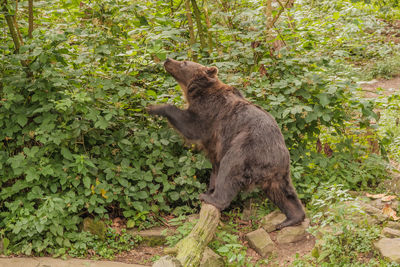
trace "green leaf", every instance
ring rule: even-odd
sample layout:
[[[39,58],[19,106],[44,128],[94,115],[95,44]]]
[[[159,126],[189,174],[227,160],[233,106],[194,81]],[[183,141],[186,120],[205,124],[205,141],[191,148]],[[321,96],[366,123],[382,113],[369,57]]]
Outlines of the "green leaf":
[[[39,180],[39,175],[36,171],[34,167],[30,167],[25,171],[26,177],[26,181],[29,182],[36,180]]]
[[[230,248],[226,246],[223,246],[221,247],[217,250],[219,253],[225,253],[229,252]]]
[[[139,199],[144,199],[148,198],[148,193],[144,191],[140,191],[142,192],[137,192],[136,197]]]
[[[121,185],[126,188],[128,188],[130,185],[130,183],[128,182],[129,181],[123,178],[119,178],[118,180]]]
[[[43,225],[43,224],[38,222],[38,223],[35,224],[36,230],[39,232],[37,233],[41,233],[44,229],[45,225]]]
[[[100,129],[106,129],[108,127],[109,123],[109,122],[102,117],[99,117],[97,121],[94,126]]]
[[[20,126],[23,127],[25,126],[28,120],[26,116],[27,115],[22,114],[18,114],[15,118],[15,119]]]
[[[33,158],[34,158],[36,154],[39,151],[39,147],[38,146],[34,146],[30,149],[27,147],[26,147],[23,149],[24,153],[28,156],[26,157]]]
[[[324,107],[330,103],[330,101],[329,96],[325,93],[321,93],[323,94],[318,95],[319,101],[320,99],[320,104]]]
[[[132,205],[136,210],[140,211],[140,212],[144,210],[143,205],[142,206],[141,202],[134,201],[132,204]]]
[[[57,191],[57,184],[53,183],[52,185],[51,183],[50,189],[52,193],[56,193]]]
[[[50,227],[49,228],[51,233],[55,236],[57,236],[57,229],[56,225],[50,225]]]
[[[7,251],[7,249],[10,243],[10,240],[9,239],[4,237],[3,240],[3,253],[5,254]]]
[[[176,201],[179,199],[179,194],[178,193],[174,191],[175,192],[171,192],[170,191],[169,196],[171,199],[171,200]]]
[[[129,219],[127,222],[126,226],[128,229],[136,227],[135,226],[135,220]]]
[[[331,116],[329,114],[325,113],[325,115],[324,113],[322,117],[324,121],[329,122],[331,118]]]
[[[85,176],[83,179],[83,183],[85,187],[85,188],[89,189],[91,184],[91,179],[89,177]]]
[[[64,147],[61,147],[61,153],[63,157],[69,160],[73,160],[73,156],[71,152],[70,152],[68,148]]]

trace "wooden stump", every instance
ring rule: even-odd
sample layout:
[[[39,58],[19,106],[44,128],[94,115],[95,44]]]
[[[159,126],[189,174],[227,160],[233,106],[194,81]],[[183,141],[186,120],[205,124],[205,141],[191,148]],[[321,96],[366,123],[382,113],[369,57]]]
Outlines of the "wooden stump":
[[[204,251],[208,244],[213,238],[220,220],[220,212],[215,206],[208,204],[203,203],[201,209],[200,213],[199,220],[192,230],[190,234],[186,237],[177,243],[175,247],[171,249],[166,249],[165,252],[169,254],[176,254],[176,258],[184,267],[189,266],[199,266]]]

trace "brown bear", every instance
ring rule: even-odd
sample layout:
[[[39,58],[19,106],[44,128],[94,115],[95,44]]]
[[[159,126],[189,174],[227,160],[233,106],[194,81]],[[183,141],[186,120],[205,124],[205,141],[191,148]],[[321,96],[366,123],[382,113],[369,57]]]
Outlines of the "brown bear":
[[[304,220],[305,214],[303,207],[292,184],[290,176],[290,156],[285,144],[283,136],[274,118],[264,110],[246,100],[238,90],[220,81],[217,76],[218,71],[217,67],[207,67],[191,61],[179,61],[167,59],[164,65],[166,71],[174,77],[182,89],[188,105],[187,109],[182,110],[171,104],[148,106],[148,113],[166,117],[171,125],[189,141],[200,145],[205,152],[212,164],[212,169],[208,191],[200,195],[200,200],[213,205],[220,210],[227,208],[240,191],[254,185],[261,187],[271,201],[286,215],[287,219],[275,228],[280,229],[287,226],[299,224]]]

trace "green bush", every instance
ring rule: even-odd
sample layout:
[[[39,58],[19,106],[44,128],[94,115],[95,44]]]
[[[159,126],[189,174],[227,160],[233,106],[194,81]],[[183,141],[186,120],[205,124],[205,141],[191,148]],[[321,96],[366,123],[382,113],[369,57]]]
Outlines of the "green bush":
[[[342,0],[336,7],[338,11],[314,7],[315,17],[307,17],[309,12],[300,6],[294,8],[297,27],[293,31],[287,19],[278,23],[283,32],[270,42],[282,38],[287,47],[279,51],[272,51],[271,44],[264,42],[264,13],[257,2],[244,1],[228,12],[231,26],[224,24],[226,13],[216,3],[212,6],[216,11],[212,19],[212,34],[217,40],[215,49],[200,48],[197,44],[190,46],[183,8],[176,10],[167,3],[160,1],[133,2],[108,0],[99,2],[55,1],[43,1],[34,6],[38,16],[38,24],[31,39],[26,39],[18,54],[14,52],[11,37],[0,35],[0,228],[10,242],[10,249],[17,253],[54,253],[59,247],[65,247],[76,256],[73,247],[80,239],[79,226],[85,216],[105,218],[120,216],[127,218],[129,225],[144,227],[156,217],[166,213],[188,213],[199,206],[198,194],[205,190],[211,164],[192,147],[185,147],[180,137],[161,120],[150,118],[144,110],[147,105],[155,103],[172,103],[182,107],[183,103],[176,81],[164,72],[160,63],[167,55],[177,59],[186,59],[189,46],[195,53],[202,64],[219,66],[221,79],[237,86],[250,100],[272,113],[281,127],[297,170],[294,180],[307,197],[320,182],[312,168],[306,169],[303,164],[322,126],[331,127],[340,132],[352,115],[357,114],[356,123],[364,127],[374,116],[372,103],[354,98],[352,94],[353,83],[347,78],[350,74],[340,70],[345,63],[340,59],[345,56],[361,57],[366,44],[362,41],[355,46],[349,36],[331,46],[327,41],[349,21],[333,12],[347,12]],[[337,178],[354,188],[364,181],[349,181],[340,174]],[[306,170],[316,177],[301,185]],[[328,27],[323,26],[326,12],[330,12]],[[352,32],[365,37],[361,26]],[[354,28],[355,22],[351,19],[349,28]],[[372,51],[368,57],[380,56]],[[26,27],[21,27],[22,34],[26,35]],[[251,45],[255,41],[261,42],[259,46]],[[0,24],[6,26],[2,18]]]

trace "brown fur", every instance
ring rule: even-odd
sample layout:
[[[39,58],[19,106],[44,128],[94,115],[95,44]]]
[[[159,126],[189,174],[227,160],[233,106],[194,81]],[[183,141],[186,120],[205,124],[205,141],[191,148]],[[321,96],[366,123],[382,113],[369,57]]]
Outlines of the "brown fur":
[[[285,214],[287,218],[284,222],[278,225],[277,229],[287,226],[297,224],[304,220],[305,214],[303,208],[290,179],[290,157],[280,130],[275,120],[270,114],[246,100],[238,90],[221,82],[217,77],[218,69],[214,67],[206,67],[197,63],[188,61],[183,62],[167,59],[164,65],[166,70],[174,77],[181,87],[188,103],[188,108],[183,110],[171,105],[150,106],[148,109],[149,113],[166,117],[175,129],[187,139],[201,144],[213,166],[208,191],[200,196],[201,200],[215,206],[221,210],[226,209],[240,191],[252,185],[260,186],[266,193],[269,199],[275,203]]]

